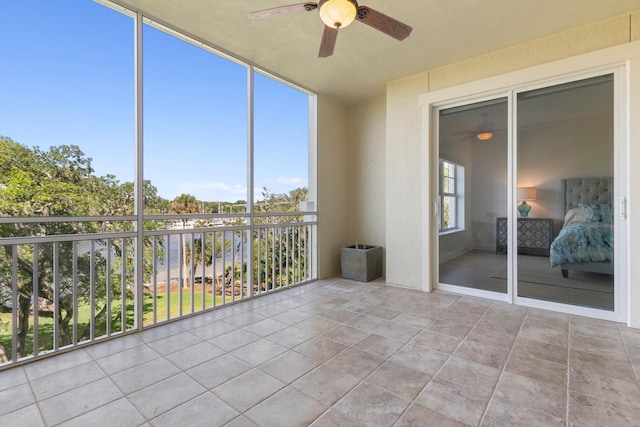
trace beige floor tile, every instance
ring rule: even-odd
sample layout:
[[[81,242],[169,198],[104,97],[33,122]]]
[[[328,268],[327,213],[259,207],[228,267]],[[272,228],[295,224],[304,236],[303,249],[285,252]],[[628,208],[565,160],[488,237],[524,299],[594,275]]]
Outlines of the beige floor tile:
[[[323,332],[323,336],[332,340],[340,343],[346,346],[350,346],[356,343],[369,335],[370,332],[344,324],[341,324],[330,330],[324,333]]]
[[[159,416],[149,422],[154,427],[173,427],[183,425],[187,425],[190,427],[200,427],[221,426],[237,417],[240,413],[209,392],[206,392]]]
[[[592,371],[586,371],[576,368],[570,369],[569,386],[569,391],[592,397],[600,401],[628,406],[636,409],[640,409],[640,387],[637,381],[632,378],[624,380],[601,375]]]
[[[429,375],[434,375],[446,361],[448,357],[447,354],[431,350],[428,350],[423,347],[410,344],[408,344],[393,355],[390,360],[418,370]]]
[[[443,320],[437,319],[429,325],[428,330],[457,338],[464,339],[469,332],[473,329],[469,326],[447,320]]]
[[[128,394],[140,390],[157,382],[173,376],[180,372],[179,368],[163,358],[158,358],[116,373],[109,377],[123,393]]]
[[[484,397],[475,393],[467,387],[459,383],[451,383],[439,377],[435,377],[429,382],[420,395],[416,398],[415,402],[420,405],[428,408],[447,417],[469,425],[479,425],[490,397]]]
[[[510,373],[504,371],[496,388],[495,393],[490,402],[481,425],[491,426],[498,425],[520,426],[564,426],[566,411],[566,389]]]
[[[237,349],[229,353],[253,367],[266,362],[287,351],[287,348],[279,345],[266,339],[260,339]]]
[[[386,324],[379,328],[375,332],[376,334],[381,335],[401,341],[405,343],[409,342],[412,339],[421,332],[422,328],[413,327],[405,324],[399,323],[394,320]]]
[[[320,363],[295,351],[288,351],[259,366],[259,369],[264,372],[287,384],[294,381],[318,366]]]
[[[568,337],[569,339],[568,331],[559,329],[554,329],[541,325],[523,324],[519,337],[525,338],[544,343],[546,343],[565,348],[568,346]]]
[[[407,407],[411,404],[411,400],[403,398],[375,385],[365,381],[354,389],[334,405],[334,409],[350,417],[361,421],[370,426],[391,426],[398,420]]]
[[[257,369],[252,369],[213,389],[213,393],[224,401],[230,406],[239,411],[244,412],[284,387],[284,383],[272,377]]]
[[[193,367],[224,354],[224,351],[211,344],[208,342],[200,342],[200,343],[181,349],[164,357],[182,370],[186,370]]]
[[[40,412],[36,404],[32,404],[15,411],[4,414],[5,415],[0,414],[0,425],[5,426],[15,426],[44,427],[45,425]]]
[[[230,427],[262,427],[274,425],[361,426],[405,427],[409,426],[512,425],[632,425],[640,416],[640,332],[619,324],[438,292],[428,293],[385,286],[383,280],[366,283],[336,279],[296,287],[171,323],[0,372],[0,425],[103,425],[132,424],[140,426],[175,425],[223,425]]]
[[[252,342],[257,341],[260,337],[245,330],[241,329],[236,330],[222,335],[208,341],[221,349],[229,352],[246,345]]]
[[[512,348],[516,338],[515,335],[501,333],[491,330],[478,327],[474,327],[464,340],[476,342],[483,345],[487,345],[508,351]]]
[[[286,388],[269,397],[248,411],[245,416],[259,426],[277,426],[300,427],[306,427],[321,414],[327,409],[327,407],[298,391],[292,388]]]
[[[377,317],[364,314],[349,321],[350,326],[365,330],[371,332],[373,332],[378,329],[390,322],[390,321]]]
[[[0,391],[0,415],[5,415],[12,412],[29,406],[36,403],[28,383],[23,383]]]
[[[290,349],[295,347],[303,343],[316,336],[314,332],[298,328],[294,326],[289,327],[271,335],[265,338],[275,343],[282,346],[286,347]]]
[[[33,363],[25,365],[23,369],[26,373],[29,380],[33,380],[42,377],[77,366],[82,364],[91,362],[92,360],[84,347],[70,352],[58,355]]]
[[[465,340],[456,349],[453,354],[455,356],[482,364],[491,367],[502,369],[506,362],[509,355],[509,351],[488,345],[480,344],[476,342]]]
[[[109,427],[116,426],[139,425],[145,422],[144,418],[126,398],[122,398],[106,405],[67,421],[60,425],[62,427],[84,427],[88,426],[95,427]]]
[[[193,328],[189,330],[192,334],[204,340],[209,340],[213,339],[218,336],[231,332],[239,328],[235,326],[220,320],[215,320],[211,321],[207,324]]]
[[[104,377],[104,371],[94,362],[87,363],[36,379],[30,382],[31,386],[36,399],[43,400],[51,397],[55,395],[63,393],[81,386],[95,381]]]
[[[438,320],[446,320],[462,324],[471,327],[475,326],[482,316],[483,316],[484,312],[481,313],[477,312],[468,312],[460,311],[450,308],[444,312],[439,316]]]
[[[527,354],[537,358],[567,365],[569,352],[568,347],[563,347],[541,342],[518,336],[512,351],[515,353],[523,354]]]
[[[427,374],[394,362],[388,361],[381,366],[367,378],[368,382],[376,385],[407,399],[414,399],[422,390],[431,378],[431,376]]]
[[[332,357],[347,347],[343,344],[339,343],[323,336],[317,336],[295,347],[294,350],[311,358],[319,362],[322,362]]]
[[[640,410],[622,405],[602,401],[579,393],[571,392],[569,395],[569,402],[568,419],[569,425],[576,426],[637,426],[640,419]]]
[[[601,375],[623,380],[627,380],[634,377],[634,372],[626,354],[618,354],[614,357],[576,350],[570,350],[569,355],[569,359],[570,367],[579,369],[584,372],[593,372]]]
[[[444,427],[459,427],[468,426],[468,425],[425,407],[418,404],[413,404],[402,416],[394,426],[395,427],[435,426]]]
[[[326,406],[332,405],[362,380],[352,375],[337,371],[331,366],[325,364],[310,372],[291,384],[292,387],[310,397],[320,402]]]
[[[343,427],[370,427],[367,424],[358,420],[355,420],[341,413],[334,409],[330,409],[313,422],[310,426],[313,427],[334,427],[338,426]]]
[[[288,324],[271,318],[268,318],[255,323],[254,323],[243,328],[249,332],[255,334],[259,336],[264,337],[268,336],[284,329],[288,327]]]
[[[326,362],[325,362],[323,366],[359,379],[363,379],[374,371],[385,362],[385,358],[353,348],[347,348]]]
[[[353,345],[353,348],[384,358],[388,358],[401,348],[405,343],[401,341],[374,333],[369,335],[360,341]]]
[[[136,408],[147,420],[158,416],[190,400],[203,393],[205,389],[186,374],[182,373],[156,383],[133,393],[128,396],[129,400],[133,403]]]
[[[147,362],[160,357],[160,354],[145,344],[142,344],[135,347],[129,348],[119,353],[112,354],[96,360],[96,363],[109,375],[116,373]]]
[[[505,371],[540,381],[552,384],[564,388],[567,386],[567,365],[551,361],[537,358],[529,354],[513,353],[510,356],[505,368]]]
[[[123,397],[123,395],[115,386],[110,379],[104,378],[39,402],[40,411],[47,425],[55,425],[84,414]]]
[[[411,342],[411,344],[443,353],[450,354],[459,346],[462,341],[462,339],[445,335],[429,330],[424,330],[415,337]]]

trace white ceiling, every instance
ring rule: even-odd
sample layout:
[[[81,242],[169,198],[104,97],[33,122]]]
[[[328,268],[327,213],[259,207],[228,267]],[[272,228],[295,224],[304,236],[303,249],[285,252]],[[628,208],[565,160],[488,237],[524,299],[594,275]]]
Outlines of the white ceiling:
[[[323,25],[316,11],[257,20],[248,18],[248,12],[300,2],[296,0],[114,0],[114,2],[135,11],[139,11],[156,20],[273,73],[318,93],[324,93],[347,103],[384,95],[386,82],[598,21],[640,10],[640,0],[364,0],[360,3],[399,20],[413,27],[413,33],[402,43],[358,21],[340,31],[333,57],[317,58]]]

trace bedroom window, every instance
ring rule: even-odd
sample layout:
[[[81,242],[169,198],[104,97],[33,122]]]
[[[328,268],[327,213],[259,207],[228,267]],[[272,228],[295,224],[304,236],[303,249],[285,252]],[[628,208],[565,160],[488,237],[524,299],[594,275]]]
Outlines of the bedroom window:
[[[464,166],[455,163],[444,159],[440,159],[439,176],[440,217],[439,232],[446,232],[464,229]]]

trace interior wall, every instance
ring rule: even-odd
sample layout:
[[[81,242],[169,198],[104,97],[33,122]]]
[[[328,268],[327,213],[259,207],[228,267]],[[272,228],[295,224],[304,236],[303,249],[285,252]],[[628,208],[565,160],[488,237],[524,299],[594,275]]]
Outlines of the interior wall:
[[[551,218],[555,220],[555,232],[558,233],[564,217],[563,196],[561,186],[562,179],[580,177],[606,177],[613,176],[613,168],[612,119],[608,117],[590,118],[525,130],[521,132],[518,150],[518,168],[519,186],[535,186],[537,190],[536,200],[526,202],[532,207],[529,217]],[[576,162],[566,161],[573,158]]]
[[[426,192],[430,171],[427,165],[423,165],[422,145],[421,108],[418,102],[418,95],[429,91],[475,81],[485,77],[493,76],[629,42],[639,37],[640,12],[596,23],[542,39],[516,46],[466,61],[411,76],[387,83],[387,153],[392,155],[387,155],[387,230],[387,283],[419,289],[429,282],[430,270],[422,264],[429,261],[423,256],[430,251],[423,240],[422,226],[430,226],[424,216],[429,203],[421,198]]]
[[[340,248],[344,243],[347,232],[347,219],[348,215],[347,206],[348,197],[347,154],[347,108],[342,104],[329,96],[317,95],[317,205],[319,228],[322,232],[317,233],[318,265],[318,278],[323,279],[340,276]]]
[[[386,244],[385,237],[386,213],[385,209],[386,197],[385,185],[386,177],[385,149],[386,143],[386,97],[379,97],[349,108],[348,114],[348,125],[347,164],[348,188],[347,209],[348,227],[345,244],[350,246],[356,242],[361,244],[383,246],[383,251]]]

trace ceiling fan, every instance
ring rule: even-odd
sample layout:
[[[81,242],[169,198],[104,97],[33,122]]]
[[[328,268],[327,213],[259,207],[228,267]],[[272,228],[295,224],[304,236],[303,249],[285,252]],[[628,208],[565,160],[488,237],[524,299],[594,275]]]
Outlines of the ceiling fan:
[[[496,129],[494,123],[487,121],[488,113],[482,113],[483,119],[481,123],[477,124],[473,130],[452,132],[452,135],[462,135],[466,138],[471,137],[481,141],[487,141],[493,138],[495,134],[502,132],[502,129]]]
[[[411,34],[412,27],[366,6],[358,6],[357,0],[319,0],[318,3],[309,2],[287,5],[248,13],[250,18],[258,19],[301,12],[308,12],[318,9],[321,19],[325,23],[318,56],[323,57],[332,56],[337,38],[338,30],[347,26],[356,19],[398,40],[403,40]]]

